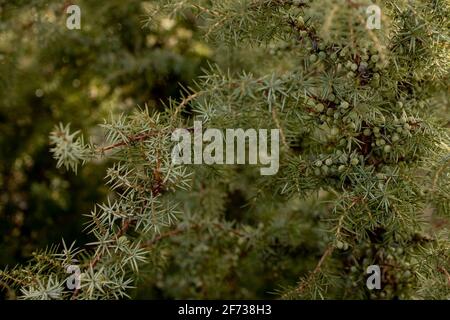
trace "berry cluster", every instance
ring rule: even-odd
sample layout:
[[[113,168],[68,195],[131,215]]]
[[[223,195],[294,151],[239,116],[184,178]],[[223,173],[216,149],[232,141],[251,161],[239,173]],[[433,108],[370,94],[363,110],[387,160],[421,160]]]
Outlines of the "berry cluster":
[[[387,247],[383,244],[367,244],[369,243],[357,247],[350,252],[347,258],[347,263],[348,280],[350,287],[357,288],[366,288],[365,283],[369,275],[365,272],[370,265],[376,265],[380,267],[381,275],[381,289],[372,289],[374,290],[365,289],[370,299],[405,299],[409,298],[406,294],[410,288],[414,287],[417,280],[412,270],[411,266],[418,262],[414,258],[409,256],[401,246],[391,246]]]

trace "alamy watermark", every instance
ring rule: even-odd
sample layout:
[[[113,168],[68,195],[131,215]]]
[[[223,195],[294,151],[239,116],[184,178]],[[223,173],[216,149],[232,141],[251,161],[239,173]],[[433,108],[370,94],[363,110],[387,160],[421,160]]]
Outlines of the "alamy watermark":
[[[179,142],[173,147],[171,155],[173,164],[250,164],[255,165],[257,164],[269,166],[260,168],[261,175],[274,175],[278,172],[279,166],[279,129],[270,129],[270,153],[268,153],[268,148],[269,142],[267,129],[260,129],[257,131],[254,129],[226,129],[224,134],[220,129],[211,128],[207,129],[203,132],[202,121],[194,121],[194,128],[193,137],[188,129],[180,128],[175,130],[172,134],[171,141]],[[204,141],[208,143],[206,146],[203,145]]]
[[[381,8],[377,5],[371,5],[366,8],[366,13],[368,16],[366,24],[366,28],[370,30],[377,29],[381,29]]]
[[[81,30],[81,10],[80,6],[76,5],[69,5],[65,10],[68,15],[66,19],[66,27],[70,30]],[[374,4],[367,7],[365,11],[366,15],[368,16],[366,22],[366,28],[370,30],[381,29],[381,8],[377,5]],[[165,19],[163,24],[164,28],[169,29],[171,28],[173,22],[169,19]],[[167,25],[167,27],[164,26]]]
[[[366,273],[371,275],[367,278],[366,285],[369,290],[371,290],[375,289],[380,290],[381,288],[381,270],[379,266],[377,265],[369,265],[367,269]]]

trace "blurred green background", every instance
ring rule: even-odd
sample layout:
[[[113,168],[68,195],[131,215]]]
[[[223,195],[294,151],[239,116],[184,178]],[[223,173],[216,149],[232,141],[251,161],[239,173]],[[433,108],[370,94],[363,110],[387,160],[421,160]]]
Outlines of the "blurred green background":
[[[49,151],[48,134],[58,122],[69,123],[74,130],[81,129],[84,133],[97,134],[95,126],[111,113],[126,112],[144,104],[160,109],[168,96],[177,97],[182,86],[188,86],[208,62],[211,52],[196,36],[196,26],[188,15],[182,22],[165,19],[146,27],[147,11],[153,3],[133,0],[87,1],[22,1],[0,0],[0,268],[26,261],[35,249],[44,247],[62,240],[83,242],[83,214],[88,213],[96,203],[105,198],[107,191],[103,184],[105,163],[89,164],[76,175],[56,167]],[[75,3],[81,7],[81,30],[69,30],[66,26],[66,7]]]

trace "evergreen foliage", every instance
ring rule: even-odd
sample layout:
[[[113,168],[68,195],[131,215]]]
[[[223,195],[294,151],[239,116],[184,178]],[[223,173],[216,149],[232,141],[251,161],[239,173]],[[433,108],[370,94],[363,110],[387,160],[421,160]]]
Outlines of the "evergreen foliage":
[[[126,297],[203,298],[246,298],[279,297],[287,299],[449,299],[450,268],[448,227],[450,194],[449,90],[449,2],[444,0],[407,1],[379,0],[383,15],[381,30],[367,30],[365,9],[372,2],[363,0],[275,0],[187,1],[160,1],[152,7],[144,26],[153,30],[165,19],[195,19],[204,38],[214,50],[215,65],[210,67],[194,86],[185,89],[181,98],[169,100],[162,110],[149,106],[109,118],[103,123],[104,138],[83,139],[82,133],[72,133],[67,125],[57,126],[51,134],[52,151],[58,165],[76,171],[83,162],[111,159],[112,164],[106,173],[107,186],[113,191],[106,202],[96,205],[88,215],[86,230],[95,240],[87,244],[66,244],[37,253],[31,263],[0,272],[1,280],[18,289],[22,299],[114,299]],[[257,166],[221,165],[198,166],[174,165],[171,161],[171,133],[177,128],[192,129],[193,119],[201,119],[205,128],[279,128],[281,137],[280,171],[275,176],[260,176]],[[368,290],[366,268],[370,265],[380,265],[382,272],[382,290]],[[68,290],[66,265],[77,264],[81,269],[81,289]]]
[[[56,169],[54,161],[49,156],[48,135],[56,122],[71,123],[73,127],[95,135],[99,133],[93,126],[112,113],[123,112],[134,108],[136,104],[146,104],[161,107],[160,99],[167,100],[168,95],[177,96],[180,88],[179,84],[188,85],[205,63],[208,53],[199,44],[194,32],[195,26],[189,23],[173,25],[171,29],[142,30],[142,19],[147,9],[141,1],[127,1],[127,6],[121,1],[110,1],[100,4],[93,1],[77,1],[82,9],[82,28],[78,30],[67,30],[66,23],[68,1],[0,1],[0,192],[0,267],[26,261],[34,250],[59,241],[64,237],[69,243],[75,239],[83,242],[81,213],[90,211],[93,203],[103,201],[107,192],[102,179],[107,163],[90,163],[77,175]]]

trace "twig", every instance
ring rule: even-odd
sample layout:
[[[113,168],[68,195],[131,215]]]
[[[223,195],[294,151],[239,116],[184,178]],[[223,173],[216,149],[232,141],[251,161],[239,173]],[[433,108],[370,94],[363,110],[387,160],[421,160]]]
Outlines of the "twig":
[[[294,291],[297,293],[301,293],[320,271],[322,266],[325,261],[327,257],[331,255],[334,249],[335,248],[331,245],[327,247],[327,248],[323,254],[315,268],[305,280],[301,282],[301,283]],[[286,295],[282,296],[286,298]]]
[[[181,110],[191,101],[199,96],[205,92],[202,91],[200,91],[190,95],[182,100],[176,109],[174,115],[175,118]]]
[[[104,147],[99,148],[99,150],[98,151],[103,153],[104,152],[113,149],[117,147],[128,145],[131,142],[135,142],[144,140],[149,137],[155,134],[156,133],[152,131],[146,133],[133,136],[128,138],[130,140],[128,141],[123,141]]]

